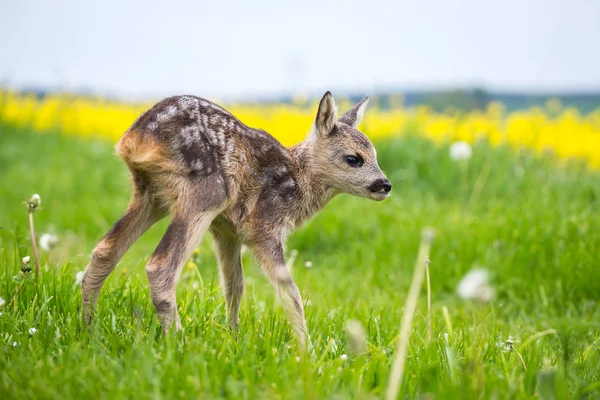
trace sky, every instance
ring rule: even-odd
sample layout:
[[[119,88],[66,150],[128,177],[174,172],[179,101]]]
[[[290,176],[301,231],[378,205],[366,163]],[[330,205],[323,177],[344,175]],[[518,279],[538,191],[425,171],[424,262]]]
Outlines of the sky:
[[[0,86],[86,90],[134,98],[179,94],[241,98],[333,91],[371,92],[402,89],[484,87],[491,90],[535,92],[600,90],[600,0],[505,0],[492,2],[483,0],[339,1],[315,0],[291,1],[277,0],[216,1],[192,0],[109,0],[97,1],[67,0],[0,0]]]

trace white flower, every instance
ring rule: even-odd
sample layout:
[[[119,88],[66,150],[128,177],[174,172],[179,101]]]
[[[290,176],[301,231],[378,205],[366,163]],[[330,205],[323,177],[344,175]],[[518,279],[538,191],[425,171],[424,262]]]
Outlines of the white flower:
[[[31,259],[30,256],[26,256],[22,258],[22,264],[26,265],[29,264]]]
[[[474,299],[483,302],[488,302],[493,300],[495,293],[494,289],[489,284],[489,274],[487,270],[481,269],[473,269],[466,274],[459,283],[457,287],[457,294],[464,299]]]
[[[305,263],[305,267],[307,268],[311,268],[313,265],[314,264],[310,261],[306,261]]]
[[[5,302],[5,301],[1,296],[0,298],[0,308],[4,306]]]
[[[55,235],[46,233],[40,236],[39,242],[40,246],[44,251],[48,251],[52,249],[58,242],[58,237]]]
[[[41,206],[41,199],[39,195],[38,194],[34,194],[27,202],[27,206],[31,212],[35,211],[37,208]]]
[[[17,347],[18,346],[18,342],[14,341],[12,344],[13,347]]]
[[[472,149],[470,144],[466,142],[462,141],[454,142],[450,147],[449,151],[450,153],[450,157],[454,160],[466,160],[472,157]]]
[[[33,336],[37,331],[38,330],[34,327],[33,327],[28,330],[30,331],[28,331],[30,336]]]
[[[348,358],[346,354],[342,354],[340,357],[341,360],[344,361],[348,359],[346,358]]]
[[[514,349],[514,345],[519,342],[519,340],[509,335],[508,339],[505,340],[501,338],[496,342],[496,346],[506,352],[508,352]]]
[[[84,271],[78,271],[75,277],[76,284],[79,285],[81,284],[85,273]]]

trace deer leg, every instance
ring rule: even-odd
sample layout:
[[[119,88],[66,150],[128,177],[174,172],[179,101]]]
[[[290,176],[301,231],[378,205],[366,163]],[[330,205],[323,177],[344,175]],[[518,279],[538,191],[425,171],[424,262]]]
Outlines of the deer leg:
[[[151,195],[147,190],[143,192],[136,190],[134,197],[123,216],[104,237],[97,245],[93,251],[91,261],[86,267],[82,283],[82,298],[85,323],[90,324],[92,311],[96,304],[100,290],[105,280],[114,269],[118,262],[133,243],[151,226],[165,215],[164,211],[154,206]]]
[[[239,309],[244,289],[244,279],[241,260],[241,244],[237,237],[229,234],[213,230],[214,243],[219,265],[220,277],[222,287],[225,295],[229,326],[233,331],[237,331],[239,320]]]
[[[175,321],[177,331],[182,328],[176,305],[176,287],[183,265],[190,255],[202,236],[207,230],[218,212],[202,212],[195,215],[189,215],[175,214],[166,232],[149,261],[146,268],[153,303],[160,321],[166,332]]]
[[[286,264],[284,256],[283,247],[280,241],[276,239],[263,239],[253,245],[253,248],[260,263],[268,278],[274,286],[289,321],[292,326],[300,345],[305,348],[308,343],[308,333],[304,313],[301,295],[296,285]]]

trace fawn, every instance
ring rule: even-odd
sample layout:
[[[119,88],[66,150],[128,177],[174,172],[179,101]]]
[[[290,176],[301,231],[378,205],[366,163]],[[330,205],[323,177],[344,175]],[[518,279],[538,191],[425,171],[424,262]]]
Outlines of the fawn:
[[[128,248],[153,224],[170,213],[173,219],[146,267],[152,300],[165,332],[173,323],[181,329],[176,303],[176,286],[182,267],[205,232],[209,230],[213,236],[230,328],[237,331],[239,308],[244,286],[240,247],[245,244],[251,249],[275,288],[288,318],[301,345],[307,342],[307,330],[301,296],[284,259],[284,242],[292,230],[319,211],[338,193],[347,193],[376,200],[385,200],[392,186],[377,164],[376,151],[367,137],[356,129],[363,117],[368,101],[367,96],[337,120],[334,97],[328,91],[320,101],[314,125],[306,140],[291,148],[286,148],[265,131],[248,127],[230,113],[210,101],[195,96],[178,96],[163,100],[144,113],[125,133],[116,146],[117,153],[127,164],[133,179],[133,197],[124,215],[96,246],[82,282],[83,311],[86,323],[90,323],[92,309],[96,304],[101,286]]]

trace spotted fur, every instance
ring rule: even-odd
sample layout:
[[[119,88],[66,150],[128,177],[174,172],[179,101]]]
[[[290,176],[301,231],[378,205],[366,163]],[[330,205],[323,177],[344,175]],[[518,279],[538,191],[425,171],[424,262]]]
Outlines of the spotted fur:
[[[173,215],[172,221],[146,267],[153,303],[165,330],[174,323],[177,328],[181,327],[176,307],[175,289],[182,266],[207,229],[213,234],[231,329],[237,329],[240,302],[244,287],[240,251],[243,243],[252,249],[268,277],[275,287],[298,338],[303,345],[308,338],[300,294],[285,263],[283,247],[286,238],[294,229],[321,209],[337,194],[344,193],[381,200],[387,196],[391,186],[377,164],[375,149],[367,137],[356,129],[366,109],[367,97],[337,120],[334,97],[328,91],[321,100],[313,128],[306,140],[293,148],[285,148],[271,135],[261,130],[248,127],[227,111],[210,101],[194,96],[171,97],[160,102],[139,117],[117,144],[117,152],[132,172],[134,191],[133,199],[125,214],[95,248],[82,283],[84,313],[88,324],[102,284],[125,252],[146,229],[169,213]],[[348,156],[361,157],[361,167],[349,165]]]

